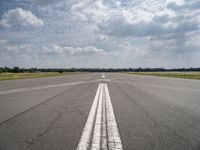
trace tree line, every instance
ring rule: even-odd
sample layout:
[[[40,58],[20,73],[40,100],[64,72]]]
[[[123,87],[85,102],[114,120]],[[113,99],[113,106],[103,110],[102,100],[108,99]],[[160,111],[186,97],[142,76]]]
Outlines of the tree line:
[[[177,68],[173,69],[157,68],[123,68],[25,68],[15,67],[11,68],[7,67],[0,67],[0,73],[8,72],[13,73],[23,73],[27,72],[31,73],[42,72],[57,72],[61,73],[66,72],[162,72],[175,71],[179,71],[183,72],[188,71],[200,71],[200,68]]]

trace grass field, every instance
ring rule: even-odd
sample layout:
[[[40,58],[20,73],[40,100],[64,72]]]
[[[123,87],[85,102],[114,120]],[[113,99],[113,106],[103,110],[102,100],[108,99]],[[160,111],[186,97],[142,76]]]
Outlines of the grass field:
[[[61,73],[55,72],[46,72],[44,73],[0,73],[0,81],[3,80],[12,80],[21,79],[34,78],[49,77],[58,76],[67,75],[78,74],[74,72]]]
[[[200,80],[200,72],[131,72],[127,74],[145,75],[153,76],[166,77],[181,78],[192,79],[196,79]]]

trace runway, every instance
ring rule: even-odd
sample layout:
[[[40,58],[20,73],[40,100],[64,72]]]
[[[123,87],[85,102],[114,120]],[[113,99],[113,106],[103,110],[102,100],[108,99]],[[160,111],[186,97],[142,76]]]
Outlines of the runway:
[[[102,150],[182,150],[196,150],[200,149],[200,81],[196,80],[170,78],[133,75],[118,73],[86,73],[80,74],[45,78],[4,81],[0,81],[0,150]]]

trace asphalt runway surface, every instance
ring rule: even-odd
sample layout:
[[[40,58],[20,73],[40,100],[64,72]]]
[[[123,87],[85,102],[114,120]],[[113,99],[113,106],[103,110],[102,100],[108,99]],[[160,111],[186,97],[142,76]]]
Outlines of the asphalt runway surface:
[[[87,73],[81,74],[53,77],[30,79],[7,81],[0,81],[0,150],[102,150],[183,150],[200,150],[200,81],[196,80],[161,77],[141,76],[116,73]]]

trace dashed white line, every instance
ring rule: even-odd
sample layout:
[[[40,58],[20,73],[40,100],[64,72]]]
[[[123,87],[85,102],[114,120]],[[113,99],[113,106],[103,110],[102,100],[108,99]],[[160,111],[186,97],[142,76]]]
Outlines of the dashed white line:
[[[105,84],[99,84],[93,103],[84,128],[77,149],[78,150],[123,150],[123,148],[120,136],[118,129],[117,124],[112,105],[108,89],[107,84],[103,83]]]

